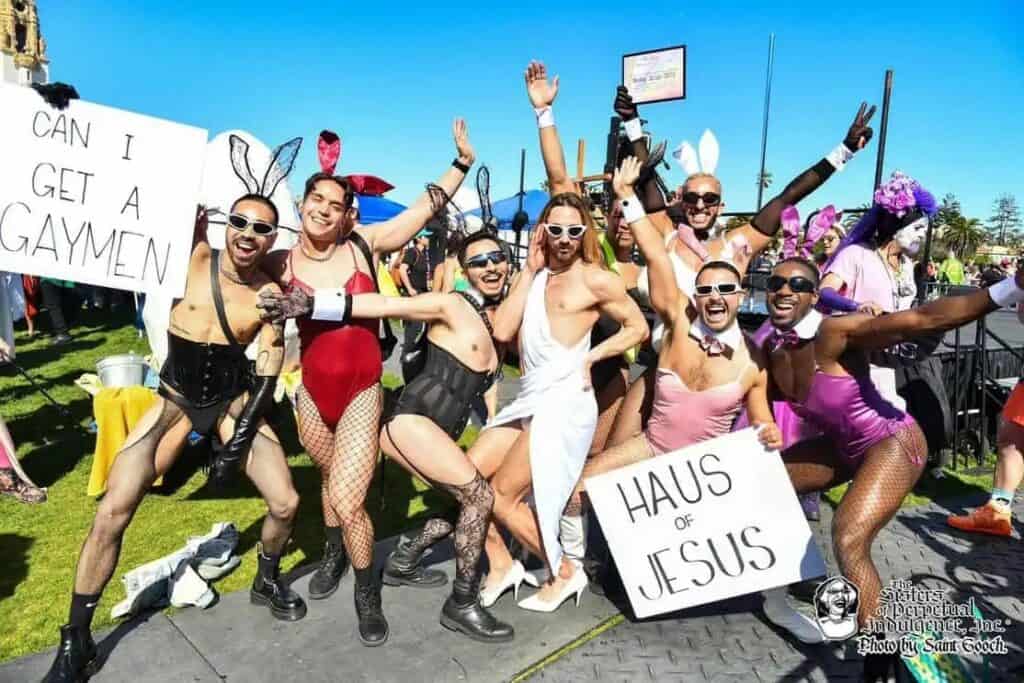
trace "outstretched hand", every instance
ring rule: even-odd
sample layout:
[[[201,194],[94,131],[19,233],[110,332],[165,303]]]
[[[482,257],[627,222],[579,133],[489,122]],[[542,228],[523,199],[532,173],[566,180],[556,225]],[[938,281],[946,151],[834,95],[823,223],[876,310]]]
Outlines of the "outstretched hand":
[[[260,292],[257,307],[260,311],[261,320],[272,323],[283,324],[287,319],[300,317],[309,314],[313,308],[313,297],[304,291],[296,287],[292,287],[287,293],[267,291]]]
[[[460,118],[456,118],[453,123],[453,135],[459,159],[463,163],[467,165],[472,165],[475,160],[475,151],[469,140],[468,127],[464,119]]]
[[[866,102],[862,102],[855,118],[849,129],[846,137],[842,143],[852,152],[857,152],[864,148],[873,136],[873,130],[868,124],[876,110],[876,106],[872,105],[869,110]]]
[[[616,95],[613,106],[615,113],[624,121],[635,119],[639,115],[637,106],[634,102],[627,88],[623,85],[618,85]]]
[[[639,176],[642,164],[635,156],[628,156],[623,160],[618,168],[613,175],[612,184],[616,196],[621,199],[635,194],[633,187]]]
[[[527,89],[527,93],[533,107],[539,109],[552,105],[558,93],[559,79],[557,75],[549,82],[545,65],[538,61],[531,61],[524,74]]]

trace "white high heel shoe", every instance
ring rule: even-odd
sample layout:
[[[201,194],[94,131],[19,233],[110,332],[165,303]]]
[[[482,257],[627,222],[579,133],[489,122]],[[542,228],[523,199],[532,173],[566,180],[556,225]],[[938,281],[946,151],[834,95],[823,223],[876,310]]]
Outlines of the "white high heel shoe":
[[[553,601],[541,600],[539,592],[518,603],[519,607],[532,611],[549,613],[555,611],[566,599],[575,596],[576,607],[579,607],[582,595],[588,584],[587,574],[578,566],[575,572]]]
[[[482,588],[480,591],[480,605],[486,608],[491,607],[509,588],[513,588],[514,599],[517,599],[519,587],[525,581],[531,585],[535,585],[533,577],[528,575],[523,565],[519,560],[515,560],[506,573],[501,583],[497,586],[493,588]]]
[[[824,643],[824,636],[821,630],[813,620],[799,612],[789,604],[787,597],[787,587],[783,586],[761,592],[764,597],[763,613],[775,625],[786,630],[803,643],[810,644]]]

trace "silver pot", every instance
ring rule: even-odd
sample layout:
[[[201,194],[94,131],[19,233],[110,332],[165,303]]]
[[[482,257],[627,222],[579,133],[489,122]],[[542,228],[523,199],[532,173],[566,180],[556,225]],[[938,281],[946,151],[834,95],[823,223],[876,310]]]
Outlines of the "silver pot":
[[[103,387],[124,387],[142,385],[145,378],[147,365],[144,357],[129,353],[107,357],[96,364],[97,372]]]

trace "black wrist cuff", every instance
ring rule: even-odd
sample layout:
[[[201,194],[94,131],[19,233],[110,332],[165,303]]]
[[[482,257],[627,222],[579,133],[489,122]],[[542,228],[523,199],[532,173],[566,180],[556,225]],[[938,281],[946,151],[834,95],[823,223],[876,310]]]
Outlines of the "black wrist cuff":
[[[453,160],[451,165],[465,174],[468,174],[470,170],[470,166],[462,162],[457,158]]]
[[[821,181],[825,181],[827,179],[835,172],[835,167],[824,157],[811,168],[819,177]]]

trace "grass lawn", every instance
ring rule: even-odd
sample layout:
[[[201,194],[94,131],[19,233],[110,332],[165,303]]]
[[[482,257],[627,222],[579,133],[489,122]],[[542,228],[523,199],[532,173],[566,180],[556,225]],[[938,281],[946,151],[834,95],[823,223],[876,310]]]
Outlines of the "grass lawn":
[[[46,338],[31,340],[21,331],[17,339],[17,362],[59,401],[71,409],[75,426],[65,426],[56,411],[10,366],[0,368],[0,409],[11,431],[25,470],[38,485],[48,487],[49,502],[36,506],[24,505],[7,496],[0,498],[0,556],[3,566],[0,578],[0,662],[57,644],[59,626],[66,621],[76,559],[95,512],[97,502],[85,495],[96,437],[84,430],[92,418],[92,398],[72,383],[83,373],[95,371],[95,363],[106,356],[132,351],[148,355],[148,345],[125,320],[89,313],[83,315],[95,324],[76,328],[73,343],[53,350]],[[120,578],[127,570],[181,548],[188,536],[206,533],[216,521],[232,521],[240,531],[240,568],[216,584],[221,593],[248,587],[256,571],[255,547],[266,507],[247,479],[217,498],[202,490],[205,478],[200,468],[206,456],[186,450],[167,477],[165,485],[145,498],[126,534],[119,565],[95,615],[96,629],[111,625],[110,608],[125,597]],[[387,494],[382,501],[379,467],[366,502],[379,539],[419,525],[425,517],[452,505],[445,495],[434,492],[388,460],[382,478]],[[295,533],[282,566],[286,571],[320,557],[323,543],[319,475],[298,442],[290,410],[279,410],[276,422],[302,500]],[[474,440],[477,431],[471,427],[463,437],[464,443]],[[385,376],[385,384],[395,386],[401,382],[394,376]]]
[[[148,346],[124,320],[88,314],[95,325],[77,328],[73,344],[52,350],[46,338],[30,341],[23,332],[17,337],[18,362],[73,413],[73,426],[65,425],[55,410],[11,367],[0,367],[0,409],[14,437],[23,466],[37,484],[49,487],[49,502],[39,506],[25,506],[8,497],[0,498],[0,555],[3,559],[0,588],[0,662],[56,645],[59,627],[66,619],[76,557],[93,517],[97,503],[85,495],[96,437],[84,429],[92,417],[92,399],[72,383],[84,372],[95,372],[95,363],[106,356],[131,351],[148,354]],[[120,577],[129,569],[178,549],[190,535],[206,533],[215,521],[233,521],[241,533],[239,569],[217,584],[220,593],[247,588],[256,571],[255,548],[265,507],[247,480],[216,498],[204,491],[203,454],[186,451],[166,478],[165,485],[145,498],[126,534],[119,565],[97,611],[94,625],[99,629],[111,624],[110,608],[125,597]],[[388,461],[382,471],[378,468],[366,503],[380,539],[420,525],[427,516],[450,508],[449,498],[430,489]],[[280,410],[275,424],[287,452],[295,483],[302,498],[296,531],[282,566],[286,571],[320,557],[322,542],[319,475],[299,444],[290,410]],[[926,475],[904,506],[923,504],[935,498],[988,490],[992,474],[952,472],[940,481]],[[846,486],[831,490],[825,498],[836,505]],[[476,430],[470,427],[460,442],[465,446],[476,438]],[[392,388],[400,384],[399,378],[385,374],[384,384]],[[506,367],[506,376],[519,375],[515,368]]]

